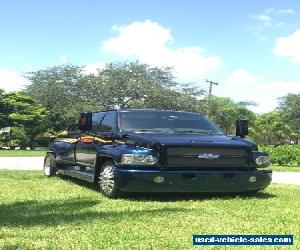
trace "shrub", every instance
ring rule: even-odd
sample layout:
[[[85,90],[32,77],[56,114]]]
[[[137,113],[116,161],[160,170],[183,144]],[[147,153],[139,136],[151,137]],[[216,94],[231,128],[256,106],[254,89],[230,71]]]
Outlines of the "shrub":
[[[47,130],[46,132],[38,134],[34,139],[35,145],[41,147],[47,147],[52,140],[53,140],[53,136],[55,136],[55,132],[51,130]]]
[[[30,141],[23,126],[17,126],[11,128],[10,139],[9,144],[11,148],[19,147],[23,149],[24,149],[30,145]]]
[[[300,145],[281,145],[279,146],[262,146],[261,145],[260,150],[267,151],[269,154],[271,158],[272,162],[272,164],[276,165],[285,166],[300,166]]]

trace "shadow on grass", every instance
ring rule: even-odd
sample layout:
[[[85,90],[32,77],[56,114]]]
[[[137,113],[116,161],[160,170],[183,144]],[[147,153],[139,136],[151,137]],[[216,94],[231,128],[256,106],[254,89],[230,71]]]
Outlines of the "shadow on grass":
[[[128,198],[128,199],[138,201],[138,200],[145,201],[157,201],[168,202],[183,201],[187,201],[194,200],[192,201],[211,200],[220,199],[224,200],[237,199],[235,198],[244,199],[267,199],[276,197],[278,196],[265,192],[259,192],[255,194],[235,193],[146,193],[148,194],[142,193],[132,193]]]
[[[92,190],[99,192],[100,192],[98,186],[94,183],[93,183],[79,179],[75,178],[70,176],[64,175],[59,174],[58,176],[61,180],[77,185],[81,187],[83,187],[87,189]]]
[[[142,216],[152,217],[155,216],[163,216],[172,213],[183,212],[188,211],[188,209],[182,208],[166,208],[129,211],[91,211],[90,208],[95,205],[99,204],[99,200],[76,199],[71,200],[66,200],[62,201],[60,200],[38,201],[24,201],[0,206],[0,226],[18,227],[19,226],[34,226],[38,225],[49,226],[65,225],[71,223],[79,224],[86,223],[92,223],[96,220],[111,221],[117,220],[116,221],[132,219]]]
[[[203,200],[222,199],[226,200],[239,198],[240,199],[267,199],[277,197],[276,195],[269,193],[265,191],[261,191],[256,193],[215,193],[162,193],[129,193],[123,198],[127,200],[138,201],[154,201],[169,202],[195,200],[199,200],[199,201]],[[96,184],[94,184],[81,180],[67,176],[60,175],[60,178],[65,181],[67,181],[85,188],[93,190],[99,192],[99,189]]]

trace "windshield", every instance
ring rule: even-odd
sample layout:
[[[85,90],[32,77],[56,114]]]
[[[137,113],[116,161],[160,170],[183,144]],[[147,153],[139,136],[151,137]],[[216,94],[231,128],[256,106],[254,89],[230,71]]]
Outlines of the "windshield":
[[[218,135],[222,135],[221,130],[213,123],[207,119],[203,116],[197,114],[191,113],[178,112],[170,111],[121,111],[119,116],[120,128],[122,132],[149,133],[194,133],[201,134]]]

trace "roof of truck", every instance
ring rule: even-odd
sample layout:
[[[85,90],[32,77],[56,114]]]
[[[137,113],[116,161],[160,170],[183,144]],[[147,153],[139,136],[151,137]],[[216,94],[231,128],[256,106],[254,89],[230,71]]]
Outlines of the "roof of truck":
[[[148,112],[155,111],[172,112],[190,113],[198,114],[200,114],[196,112],[182,111],[173,110],[161,109],[154,109],[146,108],[140,109],[136,109],[132,108],[134,109],[114,109],[98,111],[93,112],[91,113],[103,112],[120,111],[144,111]]]

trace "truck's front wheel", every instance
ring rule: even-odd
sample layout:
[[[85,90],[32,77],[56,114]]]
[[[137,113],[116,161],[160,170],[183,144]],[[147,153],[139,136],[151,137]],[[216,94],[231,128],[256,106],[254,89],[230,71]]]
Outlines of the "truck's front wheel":
[[[120,197],[124,194],[119,188],[117,183],[116,183],[114,175],[115,165],[113,161],[106,161],[102,166],[99,176],[99,187],[102,194],[107,197],[112,198],[116,198]]]

